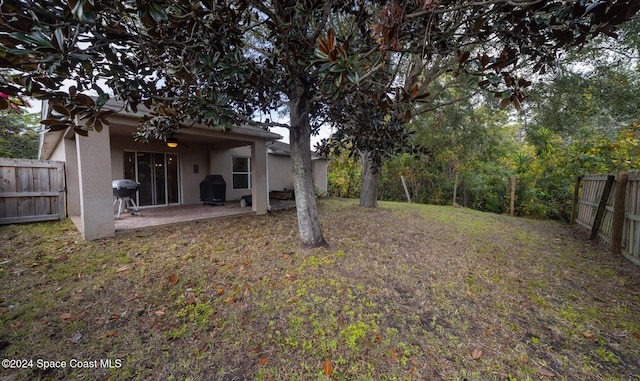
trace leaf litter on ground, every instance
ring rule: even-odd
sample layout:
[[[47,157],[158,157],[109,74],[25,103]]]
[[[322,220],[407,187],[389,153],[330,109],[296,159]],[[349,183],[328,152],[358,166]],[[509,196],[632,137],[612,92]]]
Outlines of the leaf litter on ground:
[[[353,200],[324,199],[319,202],[321,221],[330,248],[302,249],[297,240],[296,212],[282,211],[265,216],[244,216],[127,233],[117,238],[90,242],[83,240],[70,222],[0,226],[0,279],[4,289],[0,299],[0,349],[4,358],[65,360],[122,359],[120,368],[3,369],[0,378],[16,380],[47,379],[246,379],[269,380],[308,379],[399,379],[494,380],[555,378],[560,379],[634,379],[640,375],[640,268],[621,258],[610,256],[604,248],[586,239],[580,229],[552,222],[522,219],[459,208],[382,202],[377,209],[359,208]]]

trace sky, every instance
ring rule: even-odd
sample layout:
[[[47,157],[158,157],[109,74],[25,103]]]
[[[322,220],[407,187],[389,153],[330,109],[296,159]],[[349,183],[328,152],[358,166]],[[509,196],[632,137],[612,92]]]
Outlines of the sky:
[[[331,129],[327,126],[325,127],[321,127],[318,136],[311,136],[311,147],[313,151],[315,144],[320,142],[324,138],[329,138],[331,134]],[[284,137],[280,140],[289,144],[289,133],[288,129],[280,127],[275,127],[270,129],[270,131],[278,134]]]

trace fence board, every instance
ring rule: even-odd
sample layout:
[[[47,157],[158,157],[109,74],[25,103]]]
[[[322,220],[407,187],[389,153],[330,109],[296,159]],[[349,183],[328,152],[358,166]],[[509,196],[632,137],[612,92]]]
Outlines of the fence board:
[[[14,167],[6,167],[0,166],[0,193],[9,192],[16,192],[15,172],[16,168]],[[3,205],[0,208],[1,216],[17,216],[18,210],[17,202],[17,198],[1,198],[0,203]]]
[[[0,158],[0,224],[49,220],[65,218],[64,197],[64,168],[62,162],[21,159],[12,159]]]
[[[625,257],[636,263],[640,264],[640,260],[638,259],[640,248],[640,186],[640,175],[637,171],[629,174],[629,182],[631,185],[630,190],[627,194],[628,207],[626,208],[625,219],[629,226],[627,234],[623,238],[623,247],[622,252]]]
[[[617,182],[613,182],[611,189],[604,208],[602,221],[598,229],[598,236],[604,241],[608,244],[611,244],[611,238],[613,218],[613,213],[615,205],[615,198],[617,186]]]
[[[578,203],[578,216],[575,222],[588,229],[592,229],[600,202],[600,198],[605,188],[606,182],[607,184],[608,175],[585,175],[582,180],[583,184]]]
[[[30,192],[33,188],[33,169],[26,167],[18,167],[16,171],[17,188],[16,191],[19,192]],[[18,199],[18,216],[22,217],[35,215],[34,201],[33,197],[23,197]]]
[[[616,202],[621,202],[624,207],[624,221],[620,232],[615,240],[619,239],[620,250],[625,257],[634,263],[640,265],[640,171],[630,171],[628,174],[625,192],[616,197],[616,189],[618,185],[614,182],[606,189],[607,180],[610,175],[586,175],[581,178],[582,185],[578,193],[578,200],[573,200],[578,207],[577,217],[575,222],[581,226],[591,230],[593,239],[597,237],[612,246],[612,232],[613,214]],[[600,204],[606,196],[606,202],[604,206]],[[597,213],[599,206],[601,216]],[[597,229],[595,236],[593,230]],[[607,195],[608,190],[612,191]]]
[[[50,186],[50,170],[47,168],[31,168],[34,172],[33,183],[33,192],[40,192],[48,190]],[[51,202],[50,197],[42,195],[45,197],[35,197],[35,215],[46,215],[51,214]]]

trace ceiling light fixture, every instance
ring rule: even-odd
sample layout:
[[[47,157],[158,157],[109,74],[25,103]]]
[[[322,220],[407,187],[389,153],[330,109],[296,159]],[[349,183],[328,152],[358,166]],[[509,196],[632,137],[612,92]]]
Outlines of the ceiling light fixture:
[[[167,138],[166,141],[167,146],[171,148],[176,148],[178,145],[178,139],[174,138]]]

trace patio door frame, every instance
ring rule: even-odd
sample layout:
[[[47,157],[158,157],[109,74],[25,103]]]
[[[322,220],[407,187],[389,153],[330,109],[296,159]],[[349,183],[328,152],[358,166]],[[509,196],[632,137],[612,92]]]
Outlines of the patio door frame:
[[[152,204],[141,205],[140,204],[140,190],[136,195],[136,202],[141,208],[156,207],[175,205],[180,205],[182,200],[180,155],[177,153],[134,150],[125,150],[123,163],[125,167],[125,172],[126,174],[127,160],[127,154],[133,154],[134,159],[135,177],[133,180],[140,183],[139,178],[139,154],[162,155],[163,159],[162,165],[163,169],[164,187],[164,202],[160,203],[157,199],[156,188],[157,190],[157,181],[158,181],[155,170],[151,169],[151,188],[150,186]],[[177,193],[177,202],[169,202],[169,192],[168,159],[169,155],[174,157],[176,160],[176,183],[175,190]],[[153,163],[156,165],[160,163]]]

